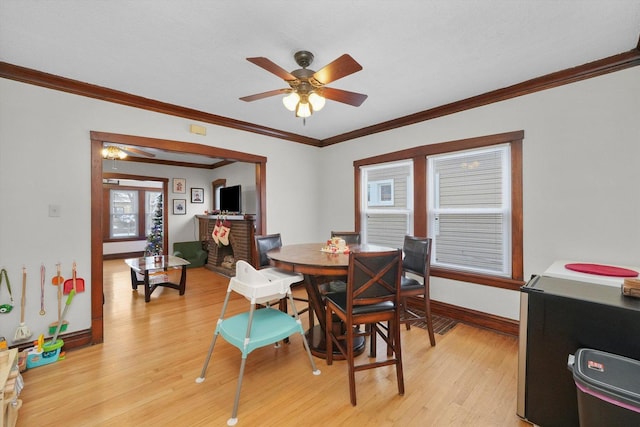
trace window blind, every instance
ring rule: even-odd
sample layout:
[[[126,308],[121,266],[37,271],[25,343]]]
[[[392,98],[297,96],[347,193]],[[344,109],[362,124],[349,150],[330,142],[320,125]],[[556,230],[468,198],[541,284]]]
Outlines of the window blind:
[[[429,182],[429,228],[433,243],[432,265],[436,266],[506,276],[511,275],[510,248],[510,188],[509,145],[432,156],[428,156]]]
[[[361,222],[361,234],[363,243],[376,244],[394,248],[402,246],[404,236],[412,233],[413,225],[413,163],[409,161],[401,161],[360,168],[361,180],[361,198],[360,202]],[[373,197],[370,191],[373,189],[381,191],[383,186],[387,186],[385,195],[390,198]]]

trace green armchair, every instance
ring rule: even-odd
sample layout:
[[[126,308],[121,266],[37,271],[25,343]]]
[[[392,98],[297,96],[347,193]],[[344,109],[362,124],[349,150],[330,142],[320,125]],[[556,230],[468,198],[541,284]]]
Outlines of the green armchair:
[[[174,242],[173,247],[174,252],[173,255],[184,259],[190,262],[187,268],[199,267],[205,265],[207,262],[208,256],[208,252],[202,249],[202,241],[190,241],[188,242]]]

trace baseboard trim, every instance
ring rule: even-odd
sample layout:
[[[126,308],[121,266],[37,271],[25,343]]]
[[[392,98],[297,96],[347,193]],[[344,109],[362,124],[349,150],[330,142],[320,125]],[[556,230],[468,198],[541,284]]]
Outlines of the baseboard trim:
[[[136,258],[145,256],[143,250],[142,252],[138,251],[139,252],[119,253],[107,254],[103,254],[103,260],[123,259],[130,258]]]
[[[64,340],[64,346],[62,350],[65,351],[83,347],[94,344],[92,334],[90,328],[85,330],[72,332],[72,333],[60,335],[58,338]],[[22,343],[12,346],[12,348],[17,348],[21,351],[27,348],[34,346],[33,342],[34,340]],[[45,342],[52,339],[52,337],[45,338]],[[37,340],[37,337],[34,338]]]
[[[515,336],[519,336],[519,322],[515,320],[449,304],[433,300],[431,300],[431,307],[432,313],[453,319],[463,323],[493,330],[497,332]],[[409,304],[421,307],[425,306],[416,297],[410,299]]]

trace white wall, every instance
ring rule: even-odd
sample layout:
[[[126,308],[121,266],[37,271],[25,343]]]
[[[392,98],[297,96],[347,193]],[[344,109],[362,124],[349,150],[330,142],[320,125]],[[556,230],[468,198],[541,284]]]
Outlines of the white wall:
[[[557,259],[640,266],[640,180],[638,176],[640,151],[640,66],[623,71],[444,117],[323,149],[323,166],[335,172],[324,177],[321,198],[323,207],[340,202],[350,207],[353,199],[353,188],[342,183],[352,181],[353,161],[364,158],[416,146],[518,130],[526,131],[523,144],[524,250],[524,278],[541,273]],[[518,292],[504,290],[434,278],[431,283],[433,299],[515,319],[519,317]],[[353,209],[344,209],[334,216],[321,218],[321,228],[353,228]]]
[[[316,197],[301,189],[317,187],[314,167],[304,167],[317,158],[318,148],[239,131],[207,125],[209,135],[201,136],[188,133],[192,121],[41,88],[0,78],[0,201],[0,266],[8,270],[17,307],[9,314],[0,314],[0,336],[4,336],[11,342],[20,319],[21,269],[25,264],[28,274],[25,322],[36,335],[47,332],[49,324],[57,319],[56,288],[50,284],[57,261],[62,264],[63,276],[70,278],[72,261],[77,261],[79,276],[85,279],[87,291],[76,296],[69,311],[69,332],[90,328],[90,249],[90,131],[110,132],[197,143],[250,153],[267,157],[267,231],[281,231],[286,241],[312,241],[318,238],[310,225],[316,218]],[[193,239],[193,214],[201,212],[200,205],[188,205],[189,213],[171,225],[177,239]],[[42,262],[46,268],[45,307],[48,314],[39,317],[40,301],[39,270]],[[166,175],[187,178],[187,188],[191,186],[190,172],[183,169]],[[60,217],[48,217],[49,204],[59,205]],[[280,187],[295,194],[294,198],[279,197]],[[0,304],[9,300],[4,285],[0,295]],[[122,283],[123,291],[127,291],[129,283]],[[210,190],[210,184],[201,187]],[[118,170],[126,171],[123,164]]]
[[[524,129],[524,257],[525,277],[542,272],[557,258],[640,266],[637,244],[640,239],[640,203],[637,170],[640,151],[640,67],[604,76],[321,149],[244,132],[207,125],[207,137],[190,134],[188,120],[117,105],[0,79],[0,265],[9,271],[17,304],[20,298],[20,269],[24,263],[29,271],[26,323],[36,334],[46,331],[48,324],[55,320],[55,286],[46,286],[47,316],[39,317],[39,265],[45,263],[48,283],[55,272],[55,263],[61,261],[64,275],[69,278],[72,261],[77,261],[80,275],[90,287],[90,155],[89,132],[93,130],[198,143],[267,156],[267,232],[281,232],[286,244],[324,240],[331,229],[353,229],[353,160],[420,145]],[[515,319],[518,318],[518,292],[434,279],[432,293],[433,299]],[[89,292],[78,295],[69,312],[70,331],[90,328]],[[19,307],[7,315],[0,315],[0,334],[11,340],[19,323]],[[48,217],[48,204],[60,205],[61,217]],[[192,230],[186,222],[179,229],[191,238]],[[8,298],[4,287],[0,295],[0,304]]]
[[[241,204],[242,212],[246,214],[257,214],[256,191],[256,181],[255,164],[251,163],[245,163],[237,162],[214,170],[209,181],[209,192],[211,192],[211,183],[215,178],[226,179],[226,186],[241,185]],[[213,207],[210,201],[213,199],[207,199],[207,207],[210,211]]]

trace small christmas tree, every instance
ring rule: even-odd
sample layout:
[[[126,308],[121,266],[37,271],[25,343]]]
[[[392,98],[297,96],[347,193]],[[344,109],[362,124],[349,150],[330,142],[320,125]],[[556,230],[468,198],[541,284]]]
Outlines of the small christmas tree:
[[[152,226],[149,234],[147,237],[147,244],[145,250],[145,256],[162,255],[163,251],[163,201],[162,194],[159,194],[156,199],[154,215],[152,219]]]

